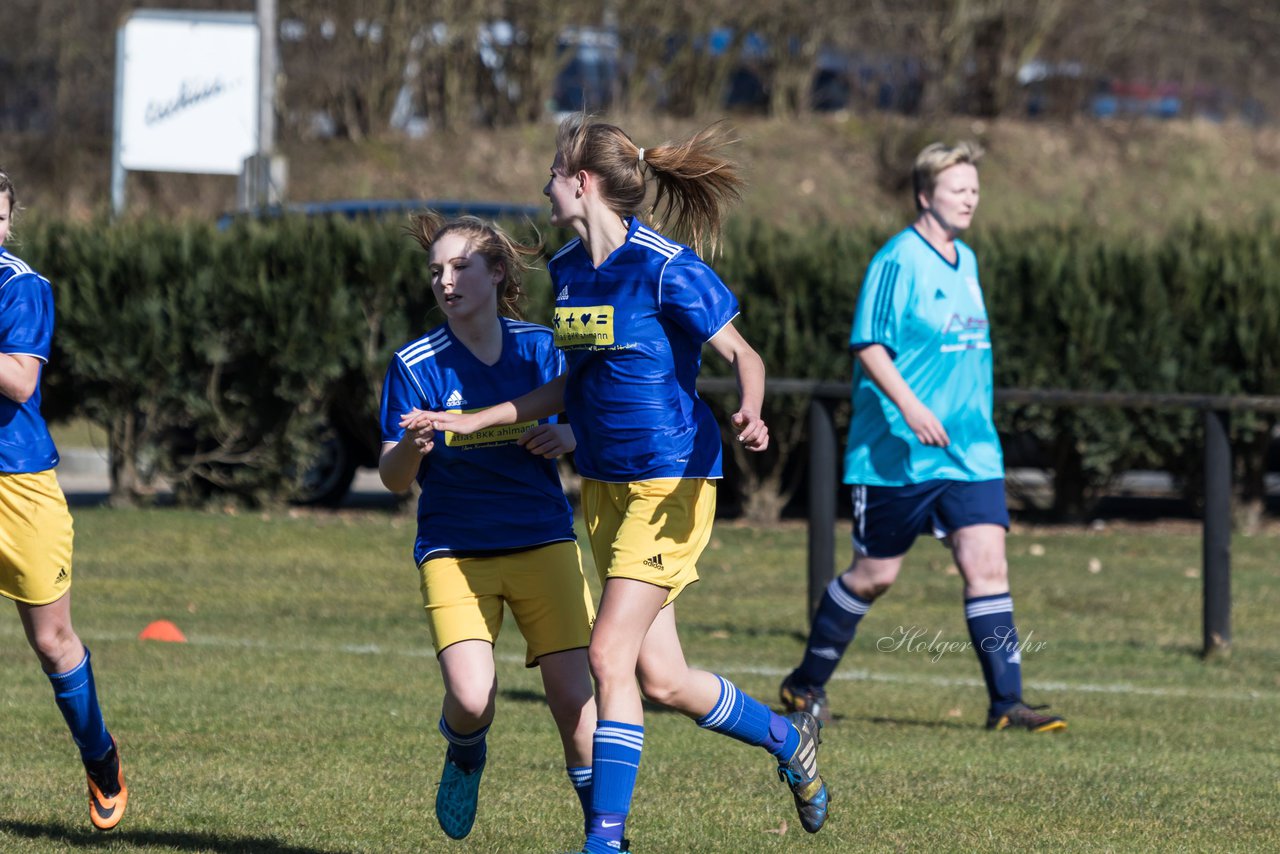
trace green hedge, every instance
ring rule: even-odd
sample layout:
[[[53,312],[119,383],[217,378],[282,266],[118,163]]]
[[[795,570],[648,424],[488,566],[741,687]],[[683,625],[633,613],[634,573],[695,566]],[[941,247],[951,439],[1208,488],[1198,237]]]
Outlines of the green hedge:
[[[1075,390],[1280,395],[1280,254],[1274,249],[1272,224],[1264,221],[1249,233],[1228,232],[1197,225],[1173,232],[1157,243],[1139,244],[1076,228],[981,235],[976,241],[995,341],[997,386],[1019,388],[1066,388]],[[1096,408],[1001,407],[996,414],[1004,432],[1035,435],[1047,451],[1057,482],[1057,509],[1061,515],[1079,515],[1092,495],[1114,475],[1127,468],[1159,468],[1183,477],[1190,495],[1199,495],[1202,438],[1199,414],[1187,411],[1130,411]],[[1260,501],[1266,444],[1275,416],[1245,415],[1234,418],[1233,433],[1241,465],[1243,497]]]
[[[323,424],[351,425],[367,434],[376,417],[376,393],[391,348],[420,332],[433,301],[419,274],[423,261],[393,229],[359,227],[343,221],[288,219],[269,223],[245,223],[222,233],[205,224],[144,221],[78,226],[59,224],[24,229],[22,253],[55,284],[59,323],[49,373],[49,417],[84,416],[104,426],[110,436],[114,494],[125,499],[145,495],[160,476],[174,483],[181,500],[196,500],[212,486],[266,501],[292,495],[300,473],[297,461],[311,455]],[[376,433],[366,436],[371,449],[376,449]]]
[[[55,352],[46,377],[46,413],[50,418],[87,417],[109,430],[117,497],[144,497],[157,476],[176,483],[181,500],[197,500],[213,486],[264,501],[288,498],[324,424],[357,438],[375,454],[377,392],[391,351],[439,320],[426,280],[424,257],[397,225],[289,218],[266,222],[242,222],[223,232],[196,222],[24,223],[17,252],[53,280],[59,313]],[[1269,220],[1246,232],[1191,225],[1157,242],[1134,243],[1085,226],[974,234],[995,340],[997,385],[1005,387],[1280,395],[1280,255]],[[838,228],[798,235],[757,222],[734,222],[714,266],[742,299],[741,331],[765,358],[770,375],[847,380],[851,369],[846,336],[862,272],[889,232]],[[999,407],[998,421],[1005,434],[1034,437],[1055,471],[1059,512],[1076,515],[1113,474],[1134,467],[1163,468],[1182,476],[1195,493],[1201,428],[1194,412]],[[729,482],[746,513],[756,519],[777,516],[803,476],[806,401],[777,395],[766,404],[775,441],[769,454],[737,458]],[[1232,421],[1245,498],[1260,498],[1264,447],[1275,417],[1249,416]],[[546,321],[551,291],[544,270],[529,275],[530,320]],[[544,232],[551,253],[567,238],[564,232]],[[710,355],[708,373],[726,370]]]

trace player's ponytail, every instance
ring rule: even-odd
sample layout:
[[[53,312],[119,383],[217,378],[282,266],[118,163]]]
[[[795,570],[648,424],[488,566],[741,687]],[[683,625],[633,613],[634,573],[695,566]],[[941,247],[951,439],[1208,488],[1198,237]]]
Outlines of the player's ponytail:
[[[522,283],[523,271],[530,266],[529,261],[542,251],[541,240],[535,244],[523,244],[513,239],[496,225],[472,216],[464,216],[450,221],[435,211],[426,211],[413,215],[405,231],[429,253],[433,244],[447,233],[458,233],[468,240],[472,251],[482,256],[490,268],[501,265],[505,273],[498,295],[498,313],[518,320],[522,318],[522,306],[525,294]]]
[[[684,141],[641,148],[620,128],[579,114],[562,121],[557,136],[557,150],[567,174],[585,170],[598,177],[604,202],[620,216],[642,215],[647,192],[646,173],[652,177],[657,191],[647,213],[655,227],[685,241],[701,254],[704,250],[712,256],[716,250],[723,221],[729,207],[740,199],[743,181],[733,163],[719,155],[722,148],[733,142],[720,124],[711,125]]]

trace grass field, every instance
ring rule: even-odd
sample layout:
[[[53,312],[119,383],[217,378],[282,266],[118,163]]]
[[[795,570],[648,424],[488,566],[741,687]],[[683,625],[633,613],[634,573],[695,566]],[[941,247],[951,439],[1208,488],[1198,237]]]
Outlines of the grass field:
[[[131,791],[129,815],[115,834],[99,837],[88,831],[83,779],[69,738],[13,614],[0,618],[0,741],[6,759],[0,781],[0,851],[278,852],[555,852],[580,844],[580,818],[535,674],[521,667],[523,646],[510,624],[498,646],[500,694],[477,826],[466,842],[449,842],[436,827],[432,807],[443,747],[435,728],[441,691],[408,554],[414,522],[403,513],[242,514],[84,509],[77,511],[76,626],[91,648],[107,721],[122,742]],[[973,654],[940,646],[966,640],[958,589],[945,550],[920,543],[892,594],[873,609],[829,691],[838,719],[828,730],[820,760],[833,796],[831,820],[818,836],[805,836],[765,753],[702,731],[678,715],[652,711],[629,832],[635,852],[906,851],[1255,851],[1280,849],[1277,716],[1280,711],[1280,582],[1276,536],[1237,539],[1234,545],[1234,651],[1227,660],[1200,661],[1200,537],[1189,527],[1105,531],[1018,530],[1009,544],[1030,701],[1047,702],[1071,720],[1068,732],[1053,737],[983,731],[985,700]],[[760,531],[721,523],[702,565],[702,579],[678,603],[687,656],[768,701],[803,647],[805,539],[802,526]],[[187,644],[140,642],[136,634],[155,619],[172,619],[188,635]],[[840,560],[847,559],[846,529],[839,531]]]

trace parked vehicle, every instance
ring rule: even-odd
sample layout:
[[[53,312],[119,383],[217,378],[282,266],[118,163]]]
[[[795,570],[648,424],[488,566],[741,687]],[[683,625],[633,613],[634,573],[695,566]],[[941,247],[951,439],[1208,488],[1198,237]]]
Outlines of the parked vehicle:
[[[623,84],[622,58],[617,33],[609,29],[582,27],[565,29],[558,42],[557,51],[564,64],[557,75],[549,111],[558,116],[578,111],[597,112],[606,110],[613,105]]]
[[[486,219],[510,219],[533,218],[545,212],[543,206],[472,200],[356,199],[291,203],[253,210],[223,213],[217,220],[218,229],[224,229],[237,219],[247,217],[267,219],[290,215],[315,216],[337,216],[349,219],[375,219],[407,215],[417,211],[432,210],[449,217],[467,214]]]

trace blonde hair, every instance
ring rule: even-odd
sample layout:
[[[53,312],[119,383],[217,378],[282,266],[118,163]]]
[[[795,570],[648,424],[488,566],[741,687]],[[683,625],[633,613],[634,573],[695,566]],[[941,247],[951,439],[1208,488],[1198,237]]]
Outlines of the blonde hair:
[[[433,244],[447,234],[459,234],[468,240],[470,250],[483,257],[490,270],[501,264],[504,274],[498,295],[498,313],[508,317],[522,320],[522,304],[525,294],[522,284],[522,272],[530,266],[525,259],[536,257],[542,250],[541,240],[535,245],[527,245],[517,242],[496,225],[472,216],[464,216],[450,220],[432,210],[412,215],[406,231],[429,254]]]
[[[649,215],[655,228],[672,233],[701,254],[704,248],[714,256],[727,208],[740,200],[744,183],[732,162],[718,155],[720,149],[733,142],[721,125],[713,124],[684,141],[640,148],[618,127],[581,114],[565,119],[558,128],[556,148],[566,175],[587,170],[599,179],[602,199],[619,216]],[[647,188],[645,166],[657,187],[652,206],[644,210]]]
[[[976,167],[984,154],[983,150],[977,143],[962,141],[953,146],[948,146],[943,143],[933,143],[925,147],[918,155],[912,170],[913,198],[918,212],[923,212],[920,201],[920,195],[931,196],[936,188],[938,175],[946,169],[959,164],[968,164]]]

